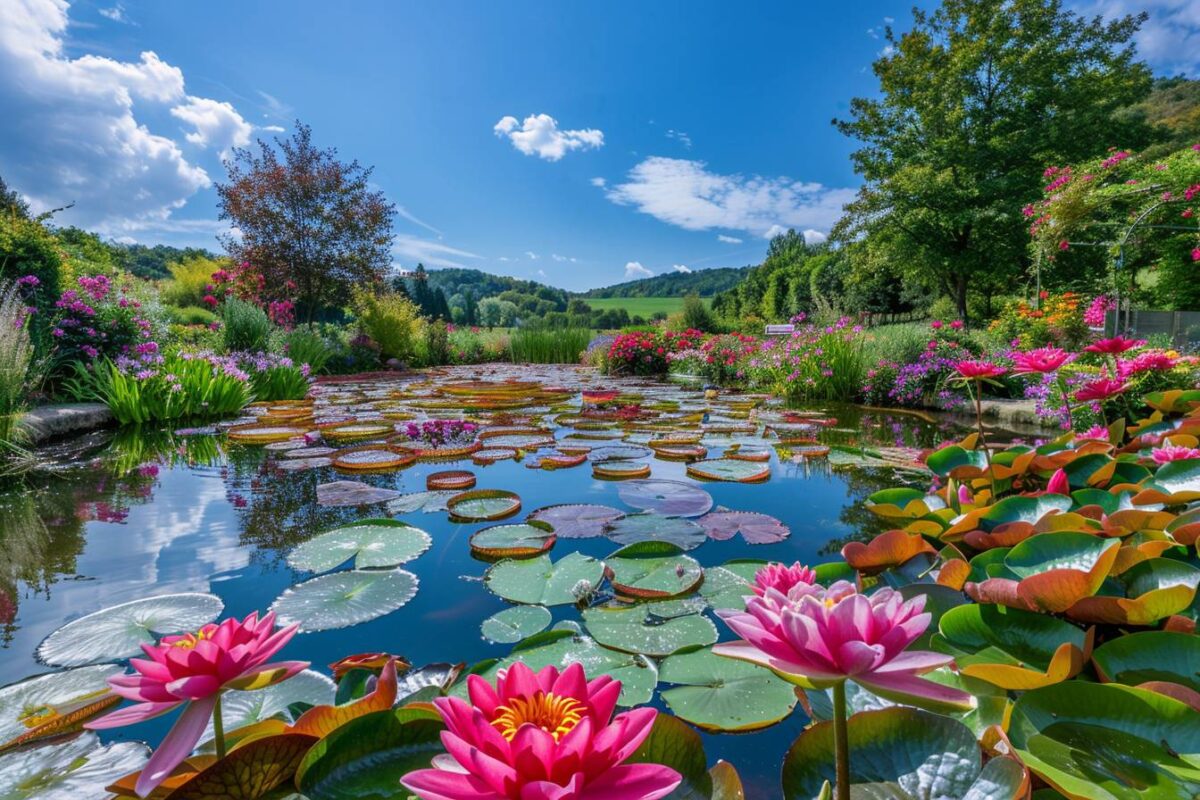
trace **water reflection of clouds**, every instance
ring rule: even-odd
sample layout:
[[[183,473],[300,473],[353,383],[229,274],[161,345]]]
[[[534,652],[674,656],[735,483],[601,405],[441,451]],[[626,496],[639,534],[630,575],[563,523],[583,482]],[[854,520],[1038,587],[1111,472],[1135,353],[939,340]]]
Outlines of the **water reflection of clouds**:
[[[209,590],[214,576],[248,566],[251,548],[241,546],[237,521],[228,502],[223,481],[215,475],[204,475],[185,469],[162,470],[153,502],[132,506],[124,523],[87,522],[87,545],[76,561],[77,575],[54,583],[44,594],[23,596],[20,604],[19,627],[8,649],[12,653],[31,653],[43,638],[66,621],[111,605],[156,594]],[[0,684],[18,678],[31,671],[22,659],[6,659],[0,670]]]

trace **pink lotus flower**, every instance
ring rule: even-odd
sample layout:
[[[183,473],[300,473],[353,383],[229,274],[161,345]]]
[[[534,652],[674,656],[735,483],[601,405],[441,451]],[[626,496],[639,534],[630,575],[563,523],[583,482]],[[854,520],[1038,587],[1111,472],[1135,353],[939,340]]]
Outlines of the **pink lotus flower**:
[[[650,734],[657,712],[650,708],[639,708],[611,717],[622,685],[606,675],[587,682],[582,666],[575,662],[562,672],[550,665],[536,673],[520,662],[498,674],[495,687],[475,674],[468,678],[469,703],[456,697],[437,698],[434,703],[448,728],[441,735],[447,754],[434,758],[433,768],[409,772],[400,783],[424,800],[656,800],[670,794],[681,781],[680,774],[666,766],[654,764],[623,764]]]
[[[1053,494],[1070,495],[1070,487],[1068,475],[1064,470],[1060,468],[1054,472],[1047,484],[1046,493]]]
[[[115,693],[138,703],[84,724],[88,729],[106,729],[138,723],[167,713],[182,705],[187,707],[142,770],[134,789],[142,798],[154,790],[193,750],[204,731],[222,691],[229,689],[257,689],[272,685],[291,677],[308,666],[308,662],[290,661],[267,663],[296,633],[297,624],[275,631],[275,615],[271,611],[260,620],[255,611],[240,621],[232,618],[203,626],[198,632],[164,637],[157,644],[141,646],[148,659],[129,659],[135,674],[124,674],[110,678],[108,682]]]
[[[1136,340],[1126,339],[1120,336],[1100,340],[1084,348],[1086,352],[1111,355],[1119,354],[1143,345],[1147,342],[1143,340]]]
[[[1112,378],[1100,378],[1086,384],[1075,393],[1075,399],[1080,402],[1097,401],[1103,401],[1118,396],[1128,388],[1128,384],[1121,380]]]
[[[850,679],[878,695],[897,702],[967,710],[975,705],[972,695],[917,677],[953,661],[952,657],[925,651],[903,652],[930,625],[931,615],[924,612],[925,594],[906,601],[889,587],[869,595],[859,594],[853,584],[841,580],[826,589],[818,585],[796,584],[787,595],[769,588],[763,596],[748,598],[746,611],[718,610],[717,614],[744,641],[716,644],[712,652],[767,667],[788,681],[807,688],[823,689],[837,686]]]
[[[1200,458],[1200,449],[1187,447],[1178,445],[1166,445],[1151,450],[1151,457],[1156,464],[1161,465],[1174,461],[1193,459]]]
[[[751,587],[756,595],[763,596],[768,589],[774,589],[785,596],[794,585],[813,585],[816,581],[816,572],[808,567],[796,562],[789,567],[779,563],[771,563],[756,572],[754,582]]]
[[[1081,432],[1076,435],[1076,440],[1088,440],[1109,441],[1109,431],[1104,425],[1095,425],[1085,431]]]
[[[1054,347],[1042,347],[1025,352],[1013,353],[1012,358],[1014,362],[1014,374],[1048,373],[1056,370],[1071,360],[1071,355],[1060,348]]]
[[[966,359],[956,363],[955,368],[961,378],[968,380],[981,380],[999,377],[1005,373],[1005,368],[987,361]]]

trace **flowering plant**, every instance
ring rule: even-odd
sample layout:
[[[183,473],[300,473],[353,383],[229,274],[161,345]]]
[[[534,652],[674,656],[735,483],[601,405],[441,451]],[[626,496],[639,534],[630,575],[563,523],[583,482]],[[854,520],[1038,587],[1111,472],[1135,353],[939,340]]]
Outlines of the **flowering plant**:
[[[674,331],[640,330],[620,334],[610,344],[608,352],[608,367],[610,371],[621,374],[660,375],[668,371],[668,354],[695,348],[704,336],[700,331],[690,329],[679,332]]]
[[[400,431],[413,442],[422,442],[433,448],[454,447],[466,446],[475,440],[478,426],[473,423],[457,419],[433,419],[420,423],[410,422]]]
[[[1090,334],[1084,312],[1080,311],[1081,297],[1071,291],[1058,294],[1042,291],[1036,307],[1023,299],[1007,303],[998,317],[989,324],[988,329],[994,336],[1023,349],[1052,346],[1075,350],[1089,340]]]
[[[751,384],[793,398],[812,399],[849,400],[859,396],[867,370],[864,351],[865,337],[862,327],[844,316],[825,327],[805,320],[805,315],[801,314],[791,320],[797,326],[790,336],[763,340],[756,351],[747,355],[745,368]]]
[[[115,358],[119,356],[138,356],[157,353],[159,346],[153,337],[153,324],[142,311],[142,303],[132,296],[128,282],[116,285],[105,275],[85,276],[78,277],[76,288],[65,290],[55,303],[50,330],[53,341],[53,358],[59,363],[82,362],[87,364],[102,358]]]

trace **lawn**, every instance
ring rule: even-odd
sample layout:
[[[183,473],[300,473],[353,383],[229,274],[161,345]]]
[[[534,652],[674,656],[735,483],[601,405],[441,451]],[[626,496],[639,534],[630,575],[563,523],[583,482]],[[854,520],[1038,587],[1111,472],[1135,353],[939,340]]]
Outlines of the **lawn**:
[[[625,308],[631,316],[641,316],[648,319],[652,315],[658,312],[669,314],[682,310],[684,297],[615,297],[611,298],[583,298],[593,309],[602,310]],[[701,298],[706,305],[711,305],[711,298]]]

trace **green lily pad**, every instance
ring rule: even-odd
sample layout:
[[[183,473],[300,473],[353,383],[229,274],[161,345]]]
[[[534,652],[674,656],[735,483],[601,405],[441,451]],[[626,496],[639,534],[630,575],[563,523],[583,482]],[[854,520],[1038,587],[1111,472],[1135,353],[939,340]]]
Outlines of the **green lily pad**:
[[[152,644],[162,635],[192,631],[214,620],[224,608],[223,602],[215,595],[203,593],[183,593],[164,595],[132,601],[100,610],[71,621],[46,637],[37,648],[37,658],[43,663],[54,666],[79,666],[117,660],[141,654],[141,644]]]
[[[1034,773],[1071,796],[1108,800],[1193,800],[1200,792],[1200,713],[1182,702],[1151,691],[1115,684],[1100,684],[1073,681],[1024,693],[1013,707],[1009,736],[1016,753]]]
[[[926,460],[926,464],[930,470],[940,477],[945,478],[953,471],[959,468],[968,467],[982,471],[987,467],[985,454],[980,450],[966,450],[958,445],[951,445],[929,454]]]
[[[1167,631],[1142,631],[1114,638],[1095,650],[1092,657],[1098,672],[1106,681],[1132,685],[1153,681],[1162,681],[1180,684],[1200,692],[1200,637],[1192,634]]]
[[[285,716],[293,704],[301,703],[311,706],[333,704],[336,686],[329,677],[310,669],[305,669],[289,679],[261,689],[249,691],[233,690],[225,691],[221,697],[222,721],[226,732],[267,719]],[[210,742],[215,738],[213,721],[211,719],[199,741]]]
[[[973,731],[954,719],[907,707],[895,707],[858,713],[849,719],[847,727],[850,752],[851,797],[896,800],[1014,800],[1021,785],[1022,769],[1013,759],[994,759],[985,770]],[[786,753],[782,773],[783,795],[787,800],[807,800],[820,796],[825,782],[836,783],[833,724],[825,721],[805,730]]]
[[[666,656],[686,647],[710,645],[716,642],[718,637],[715,625],[706,617],[700,614],[688,614],[663,619],[645,606],[635,606],[631,608],[614,608],[596,607],[585,610],[582,615],[587,631],[602,645],[626,652],[655,656]]]
[[[756,572],[766,563],[758,562],[747,566],[730,564],[705,569],[703,584],[699,588],[700,595],[706,599],[710,607],[717,609],[731,609],[744,610],[746,597],[753,596],[754,592],[751,587]]]
[[[1186,459],[1167,463],[1154,474],[1152,483],[1169,495],[1200,492],[1200,459]]]
[[[770,474],[770,467],[768,463],[722,458],[696,461],[688,464],[686,469],[687,475],[707,480],[730,482],[755,482],[765,480]]]
[[[742,798],[740,794],[722,797],[716,793],[717,789],[725,790],[725,786],[715,787],[713,778],[707,769],[707,763],[702,740],[698,733],[676,717],[661,713],[656,716],[649,736],[630,757],[626,763],[641,763],[660,764],[675,770],[682,778],[681,784],[663,800],[733,800]]]
[[[574,551],[555,563],[546,555],[524,560],[505,560],[492,565],[485,574],[484,582],[488,589],[499,596],[514,603],[549,606],[574,603],[581,597],[592,593],[599,586],[604,574],[604,563]]]
[[[552,622],[552,614],[542,606],[532,605],[508,608],[494,614],[483,621],[481,625],[481,632],[484,638],[494,643],[516,643],[545,629]]]
[[[788,716],[797,702],[794,687],[769,670],[746,662],[714,655],[709,647],[692,652],[676,654],[665,659],[660,666],[659,681],[676,686],[661,691],[662,698],[675,715],[707,731],[752,731],[772,725]]]
[[[404,494],[388,502],[385,508],[389,514],[398,515],[420,511],[424,513],[432,513],[446,511],[449,499],[461,493],[457,490],[431,490],[427,491]]]
[[[606,674],[621,682],[622,686],[618,704],[626,708],[649,703],[658,680],[658,669],[653,661],[641,655],[620,652],[601,646],[593,639],[568,630],[552,630],[535,635],[513,648],[510,655],[474,673],[493,683],[498,671],[518,662],[525,664],[535,671],[550,665],[563,669],[573,663],[581,663],[590,679]],[[464,680],[454,686],[450,694],[466,697],[466,688]]]
[[[430,548],[432,540],[427,532],[399,521],[387,519],[371,519],[342,526],[318,535],[294,548],[287,556],[287,562],[293,569],[312,572],[326,572],[353,558],[356,569],[394,567],[417,558]]]
[[[399,780],[408,772],[429,767],[433,757],[444,751],[439,737],[444,725],[436,712],[406,707],[373,712],[351,720],[317,742],[305,755],[296,772],[296,785],[306,796],[325,798],[387,798],[404,795]]]
[[[1069,679],[1083,668],[1088,635],[1081,629],[1055,617],[1002,606],[968,604],[949,609],[939,620],[940,637],[934,646],[955,656],[960,671],[1006,689],[1025,690]],[[1074,645],[1074,650],[1061,648],[1063,644]]]
[[[1120,541],[1083,533],[1067,532],[1041,534],[1025,539],[1009,550],[1003,561],[1007,569],[1022,579],[1040,575],[1054,569],[1072,569],[1086,572],[1092,569],[1104,553],[1120,546]]]
[[[455,521],[494,521],[510,516],[520,510],[521,504],[519,496],[510,491],[479,489],[460,493],[447,501],[448,510]]]
[[[88,732],[64,743],[13,751],[0,756],[0,800],[16,800],[80,798],[106,797],[107,793],[99,790],[126,775],[144,767],[150,755],[149,748],[138,742],[123,742],[101,745],[96,734]]]
[[[347,627],[369,621],[393,612],[403,606],[416,595],[419,581],[416,575],[403,569],[386,570],[352,570],[322,575],[289,588],[276,599],[271,607],[277,614],[281,625],[299,623],[301,633]]]
[[[1048,514],[1066,512],[1073,506],[1073,499],[1065,495],[1047,494],[1036,497],[1014,496],[1004,498],[988,508],[979,517],[982,529],[989,531],[1000,525],[1020,521],[1035,524]]]
[[[670,543],[684,550],[691,550],[704,543],[708,537],[704,529],[695,521],[680,517],[668,517],[653,513],[641,513],[621,517],[605,525],[605,535],[615,543],[630,545],[642,542]]]
[[[684,554],[681,548],[666,542],[653,541],[632,544],[617,551],[606,559],[607,573],[614,588],[619,594],[640,599],[677,597],[695,590],[704,578],[704,570],[696,560]]]
[[[520,558],[530,558],[548,551],[556,541],[556,533],[549,524],[537,521],[523,523],[494,526],[482,529],[471,536],[469,542],[473,554],[483,559]]]

